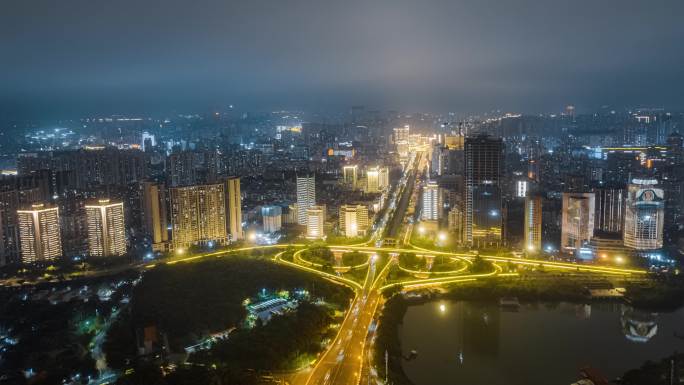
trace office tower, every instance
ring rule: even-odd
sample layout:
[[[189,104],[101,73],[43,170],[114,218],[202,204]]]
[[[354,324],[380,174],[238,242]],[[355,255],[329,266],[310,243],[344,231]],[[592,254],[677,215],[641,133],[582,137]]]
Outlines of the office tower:
[[[595,193],[576,193],[564,192],[562,198],[562,217],[561,240],[561,251],[567,254],[575,254],[582,247],[591,240],[594,231],[595,203]]]
[[[282,210],[280,206],[263,206],[261,210],[262,216],[263,231],[266,233],[271,233],[276,232],[281,230],[282,224]]]
[[[316,204],[315,176],[305,176],[301,177],[297,176],[297,198],[298,220],[299,225],[306,225],[308,217],[307,210]]]
[[[610,233],[621,234],[624,220],[626,191],[623,187],[616,185],[594,189],[596,209],[595,220],[595,231]]]
[[[155,135],[151,134],[147,131],[143,131],[142,136],[141,145],[142,149],[144,152],[151,151],[156,144]]]
[[[494,138],[481,135],[476,137],[469,137],[465,139],[464,160],[465,164],[464,203],[464,242],[474,247],[489,247],[502,245],[502,220],[501,177],[503,158],[503,141],[499,138]]]
[[[410,129],[409,125],[405,125],[404,127],[394,128],[394,142],[396,146],[396,150],[399,156],[404,159],[408,157],[409,149],[409,143]]]
[[[663,246],[664,210],[664,192],[661,188],[656,188],[657,180],[635,179],[628,186],[627,192],[625,216],[623,237],[624,245],[632,249],[640,251],[658,249]]]
[[[241,201],[240,178],[236,177],[231,177],[226,180],[226,185],[225,194],[226,202],[225,206],[226,210],[226,222],[227,232],[232,242],[243,239]]]
[[[306,237],[310,239],[319,239],[325,237],[324,231],[325,215],[325,208],[322,206],[318,206],[314,205],[307,208],[306,212],[307,220],[306,219],[307,227],[307,233]]]
[[[167,212],[166,195],[164,185],[153,182],[143,182],[141,185],[142,191],[141,198],[141,202],[143,218],[143,230],[152,243],[152,249],[155,251],[164,251],[168,242],[168,225]]]
[[[366,179],[367,183],[366,192],[371,193],[380,192],[379,172],[379,168],[375,167],[367,170],[366,175]]]
[[[21,248],[21,258],[23,263],[32,263],[53,260],[62,256],[61,231],[60,232],[59,210],[56,206],[40,203],[33,204],[25,209],[17,211],[17,215],[19,231],[19,236]]]
[[[441,217],[443,202],[440,189],[436,181],[428,181],[423,187],[421,219],[427,221],[438,221]]]
[[[521,198],[523,198],[527,196],[528,186],[528,181],[524,180],[520,180],[516,182],[516,192],[515,196]]]
[[[448,171],[449,155],[450,150],[446,147],[444,147],[440,144],[435,144],[432,148],[432,155],[430,165],[430,175],[436,176],[440,176]]]
[[[684,139],[679,132],[672,132],[668,137],[666,141],[667,147],[668,156],[670,164],[679,165],[684,162]]]
[[[122,202],[113,202],[108,199],[100,199],[85,205],[88,230],[88,245],[89,255],[94,256],[117,256],[126,254],[126,237],[125,232],[124,209]]]
[[[356,188],[357,184],[358,170],[358,166],[356,165],[348,165],[343,167],[343,180],[345,184],[352,187],[352,188]]]
[[[394,128],[394,140],[395,144],[396,144],[403,141],[408,142],[410,134],[410,127],[409,125],[405,125],[402,127],[398,127]]]
[[[445,135],[444,142],[445,146],[450,150],[463,150],[464,146],[464,141],[465,137],[462,135]]]
[[[379,167],[378,170],[378,186],[380,190],[383,190],[389,187],[389,171],[387,167]]]
[[[369,216],[368,215],[368,208],[363,205],[341,205],[339,211],[339,228],[341,233],[348,237],[353,237],[364,236],[368,229]]]
[[[542,230],[542,196],[536,194],[525,197],[524,234],[524,247],[527,252],[532,253],[536,253],[541,250]]]
[[[380,192],[389,186],[389,172],[387,167],[381,167],[375,166],[367,169],[366,175],[366,179],[367,183],[366,192],[373,193]]]
[[[284,224],[298,224],[298,208],[297,203],[293,203],[293,204],[288,205],[287,210],[283,213],[282,222]]]
[[[176,187],[170,189],[172,236],[172,244],[175,249],[187,247],[197,244],[206,244],[210,242],[215,242],[219,244],[225,244],[228,239],[226,224],[225,195],[226,183]]]

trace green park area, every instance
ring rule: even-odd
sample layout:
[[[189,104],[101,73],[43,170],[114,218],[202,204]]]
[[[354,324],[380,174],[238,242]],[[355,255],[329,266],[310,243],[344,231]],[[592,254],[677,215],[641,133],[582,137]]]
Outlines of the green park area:
[[[188,384],[193,383],[250,384],[274,371],[278,372],[295,370],[310,363],[325,348],[322,342],[331,340],[336,332],[334,325],[341,321],[339,317],[347,307],[353,295],[351,290],[306,272],[280,265],[269,260],[243,256],[231,257],[198,262],[159,266],[145,273],[141,283],[135,287],[129,308],[111,328],[104,345],[109,366],[126,374],[118,380],[123,384]],[[297,298],[296,305],[275,313],[267,321],[245,322],[250,311],[247,305],[285,297],[294,292],[307,293],[305,297]],[[189,352],[187,348],[218,334],[224,335],[201,349]],[[174,368],[163,375],[160,366],[172,364]]]

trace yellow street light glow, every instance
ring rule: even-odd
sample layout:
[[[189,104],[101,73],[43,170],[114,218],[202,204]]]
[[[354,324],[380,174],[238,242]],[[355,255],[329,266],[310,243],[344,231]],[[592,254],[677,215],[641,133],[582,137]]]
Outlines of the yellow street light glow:
[[[447,236],[445,232],[440,232],[438,235],[438,239],[441,241],[445,241],[447,238]]]

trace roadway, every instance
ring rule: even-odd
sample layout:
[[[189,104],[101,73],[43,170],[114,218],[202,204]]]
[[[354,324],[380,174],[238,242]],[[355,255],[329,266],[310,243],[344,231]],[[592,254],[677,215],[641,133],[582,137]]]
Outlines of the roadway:
[[[377,273],[378,265],[373,259],[371,263],[362,288],[353,302],[338,332],[337,336],[328,349],[321,357],[313,368],[309,377],[304,384],[309,385],[318,385],[339,384],[358,385],[364,362],[365,341],[377,307],[382,297],[381,293],[377,288],[387,274],[389,263],[381,271]]]
[[[386,230],[386,236],[392,238],[397,238],[397,237],[402,226],[409,203],[414,189],[419,167],[423,156],[423,152],[417,152],[414,159],[407,164],[407,169],[404,175],[400,181],[400,188],[399,192],[401,196],[397,204],[392,217]]]
[[[251,246],[194,255],[178,255],[163,261],[134,265],[126,268],[143,269],[153,268],[158,264],[172,264],[197,261],[209,258],[222,258],[232,253],[257,249],[282,249],[292,247],[299,249],[291,262],[281,258],[285,251],[278,252],[273,259],[277,263],[309,272],[336,283],[350,287],[355,291],[355,296],[334,340],[313,366],[288,376],[291,385],[319,385],[336,384],[357,385],[368,370],[368,355],[371,351],[365,349],[369,329],[382,298],[382,291],[393,286],[409,290],[467,282],[493,277],[511,277],[517,273],[504,273],[498,263],[509,263],[532,266],[543,266],[550,269],[618,276],[645,276],[646,272],[642,270],[587,265],[531,259],[483,255],[479,256],[492,262],[493,271],[480,274],[466,274],[466,269],[461,268],[433,277],[406,280],[385,285],[385,280],[392,265],[398,261],[391,257],[379,271],[378,258],[369,258],[366,276],[362,284],[339,273],[334,274],[322,271],[312,263],[301,259],[299,255],[307,246],[302,244],[281,244],[283,245]],[[329,247],[339,250],[359,251],[376,254],[410,253],[435,256],[446,256],[469,264],[475,255],[467,253],[442,252],[420,248],[407,243],[402,247],[376,247],[384,234],[395,238],[400,232],[413,191],[423,156],[419,151],[408,164],[399,182],[400,186],[386,203],[388,209],[368,241],[355,245],[330,245]],[[100,274],[113,273],[109,270],[95,273]]]

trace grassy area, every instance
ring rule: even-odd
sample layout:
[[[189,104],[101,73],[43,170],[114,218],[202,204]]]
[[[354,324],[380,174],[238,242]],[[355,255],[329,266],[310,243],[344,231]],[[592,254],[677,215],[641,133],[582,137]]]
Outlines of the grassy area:
[[[684,279],[678,276],[663,280],[653,280],[641,283],[631,283],[626,286],[627,291],[626,297],[632,306],[647,310],[658,311],[672,311],[684,306]]]
[[[210,361],[218,366],[223,375],[242,376],[248,368],[267,369],[266,363],[271,362],[271,369],[287,368],[320,350],[320,341],[326,334],[334,309],[341,310],[347,307],[353,294],[351,290],[294,268],[288,268],[265,259],[254,259],[247,254],[192,263],[159,266],[147,272],[133,293],[129,313],[123,314],[112,327],[105,343],[107,358],[112,367],[143,369],[135,354],[136,335],[141,336],[145,328],[154,327],[168,344],[166,354],[183,352],[183,347],[193,344],[209,334],[237,327],[235,343],[215,345],[218,350],[208,355],[198,356],[196,362]],[[323,307],[301,303],[300,310],[252,330],[241,329],[247,312],[243,304],[244,300],[259,293],[276,293],[284,290],[291,291],[297,289],[307,290],[312,300],[323,299],[331,306]],[[279,340],[274,340],[274,333],[281,336]]]
[[[225,367],[238,365],[244,370],[251,369],[259,371],[272,370],[294,370],[311,361],[322,349],[321,341],[332,339],[335,334],[335,330],[329,327],[333,319],[328,308],[308,303],[301,303],[297,310],[274,318],[265,325],[259,325],[250,329],[240,329],[232,333],[229,339],[220,342],[210,349],[192,355],[188,361],[208,365],[214,364]]]
[[[351,245],[358,244],[366,242],[370,239],[370,236],[358,237],[351,237],[337,236],[329,235],[326,240],[327,244],[334,245]]]
[[[407,377],[403,370],[402,363],[403,357],[401,343],[399,336],[399,329],[409,305],[407,301],[400,295],[395,295],[386,302],[382,313],[380,316],[376,335],[375,348],[373,352],[373,361],[378,372],[378,376],[383,379],[386,377],[385,368],[385,352],[387,352],[387,366],[388,370],[387,377],[390,383],[397,385],[412,385],[411,381]]]

